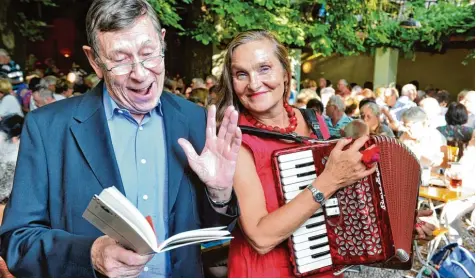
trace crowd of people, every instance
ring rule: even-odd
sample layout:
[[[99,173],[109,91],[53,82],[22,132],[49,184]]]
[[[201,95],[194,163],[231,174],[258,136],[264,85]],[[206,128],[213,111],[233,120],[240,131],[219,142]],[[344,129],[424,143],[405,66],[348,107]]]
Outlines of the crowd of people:
[[[121,246],[109,236],[103,234],[81,217],[91,198],[103,189],[115,185],[145,216],[150,215],[160,242],[177,233],[202,227],[225,225],[233,232],[228,263],[229,277],[294,277],[286,240],[336,192],[373,173],[378,164],[363,165],[360,151],[371,134],[398,137],[418,158],[422,168],[434,168],[436,172],[447,163],[446,148],[451,144],[461,146],[461,161],[465,166],[468,177],[476,172],[474,156],[474,126],[476,110],[476,91],[462,91],[454,103],[448,91],[435,89],[420,90],[416,80],[401,87],[389,85],[375,88],[369,81],[360,86],[340,79],[335,90],[328,79],[305,80],[299,93],[291,72],[287,49],[268,31],[256,30],[240,33],[230,43],[226,51],[221,77],[194,78],[188,87],[180,77],[166,77],[164,59],[164,32],[154,10],[146,0],[94,0],[85,19],[89,45],[82,47],[95,73],[78,82],[81,71],[61,77],[55,70],[37,71],[23,80],[20,67],[11,60],[7,52],[0,50],[3,77],[0,81],[0,220],[0,273],[11,276],[2,266],[4,258],[9,272],[18,277],[137,277],[199,277],[203,275],[199,246],[188,246],[155,255],[140,255]],[[331,153],[322,173],[288,204],[280,205],[271,163],[272,152],[297,144],[271,138],[262,138],[242,133],[239,124],[284,134],[291,133],[307,137],[339,140]],[[451,215],[452,241],[459,241],[462,208],[453,208],[458,214]],[[418,220],[415,239],[430,239],[435,226]],[[309,108],[321,125],[318,131],[301,108]],[[474,211],[474,200],[464,201],[464,213]],[[419,210],[418,217],[431,216],[431,211]],[[89,92],[76,92],[80,85],[88,86]],[[472,179],[464,178],[464,187],[475,187],[468,182]],[[321,276],[333,276],[329,271]]]

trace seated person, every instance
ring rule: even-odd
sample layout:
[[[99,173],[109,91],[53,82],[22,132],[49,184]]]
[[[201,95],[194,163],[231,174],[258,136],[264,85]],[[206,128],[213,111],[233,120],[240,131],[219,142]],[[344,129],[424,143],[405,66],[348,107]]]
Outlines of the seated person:
[[[445,136],[446,140],[450,142],[453,141],[458,142],[462,142],[466,144],[470,141],[474,128],[466,126],[462,126],[468,121],[468,113],[466,107],[462,104],[460,104],[453,102],[448,107],[445,117],[447,125],[438,127],[438,131]]]
[[[381,111],[380,107],[374,102],[370,101],[364,104],[360,109],[360,116],[363,121],[368,125],[371,135],[383,135],[391,137],[395,137],[393,131],[386,125],[380,121]]]
[[[439,167],[443,161],[444,153],[441,151],[445,149],[447,142],[443,135],[437,130],[429,126],[427,115],[420,107],[411,107],[402,114],[402,119],[405,130],[400,139],[416,156],[419,160],[422,166],[433,167]]]
[[[310,100],[309,100],[306,106],[306,108],[311,108],[315,110],[319,115],[323,115],[322,114],[324,110],[324,107],[322,103],[319,99],[315,98]]]

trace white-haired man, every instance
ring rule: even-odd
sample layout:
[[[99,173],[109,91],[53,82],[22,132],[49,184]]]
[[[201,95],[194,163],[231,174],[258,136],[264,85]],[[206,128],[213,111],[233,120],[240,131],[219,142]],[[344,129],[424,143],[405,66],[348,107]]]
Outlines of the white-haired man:
[[[327,103],[325,108],[327,117],[326,119],[326,123],[329,129],[330,134],[332,138],[338,138],[342,137],[342,133],[345,126],[353,120],[345,114],[345,105],[340,96],[335,95],[330,97]]]
[[[401,117],[403,113],[407,110],[412,107],[414,107],[417,105],[413,102],[417,96],[417,90],[414,84],[407,84],[405,85],[404,85],[401,91],[401,96],[390,110],[390,112],[394,119],[398,120],[396,121],[401,121]]]

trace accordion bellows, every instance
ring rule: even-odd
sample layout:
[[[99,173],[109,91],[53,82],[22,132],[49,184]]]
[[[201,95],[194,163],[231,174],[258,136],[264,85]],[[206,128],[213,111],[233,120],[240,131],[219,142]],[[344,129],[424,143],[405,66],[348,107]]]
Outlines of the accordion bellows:
[[[420,178],[420,165],[414,154],[396,139],[383,136],[372,136],[365,146],[377,145],[380,150],[380,158],[377,171],[373,174],[352,185],[339,190],[327,201],[325,207],[320,209],[291,236],[288,243],[295,276],[306,276],[330,270],[338,270],[347,265],[375,265],[390,268],[411,269],[412,243]],[[284,205],[297,195],[323,171],[328,157],[337,141],[323,141],[277,151],[273,155],[273,167],[275,171],[280,203]],[[409,256],[403,261],[396,254],[398,250]]]

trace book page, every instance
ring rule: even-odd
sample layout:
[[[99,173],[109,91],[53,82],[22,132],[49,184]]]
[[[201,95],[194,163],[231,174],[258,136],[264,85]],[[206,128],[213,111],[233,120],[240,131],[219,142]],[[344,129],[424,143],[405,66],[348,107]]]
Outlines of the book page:
[[[145,238],[149,245],[154,248],[158,246],[156,236],[153,230],[145,218],[137,208],[118,190],[114,186],[105,189],[100,193],[99,198],[104,201],[108,203],[111,207],[130,223],[134,224]]]
[[[173,236],[169,238],[162,243],[161,244],[158,249],[160,252],[165,247],[169,245],[174,243],[176,241],[187,241],[187,239],[212,238],[214,238],[228,236],[230,235],[230,232],[226,230],[222,230],[227,227],[212,227],[214,228],[210,228],[194,230],[180,233]]]
[[[170,250],[185,246],[195,244],[199,244],[201,243],[213,241],[220,240],[232,239],[234,237],[230,236],[225,236],[227,237],[220,237],[212,238],[212,237],[204,239],[196,240],[189,242],[174,244],[164,247],[163,248],[161,244],[162,249],[159,249],[159,253],[165,252]]]

